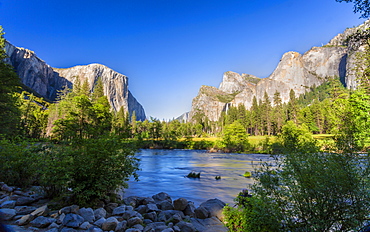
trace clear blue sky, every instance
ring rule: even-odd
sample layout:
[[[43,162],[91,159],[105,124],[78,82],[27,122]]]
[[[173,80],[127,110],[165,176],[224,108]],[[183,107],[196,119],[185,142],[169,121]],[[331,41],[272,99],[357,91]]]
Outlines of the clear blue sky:
[[[224,72],[229,71],[252,74],[262,78],[270,75],[285,52],[292,51],[303,53],[313,47],[327,43],[330,39],[347,28],[361,24],[365,19],[359,19],[359,15],[353,13],[353,3],[338,3],[334,0],[222,0],[89,0],[0,0],[0,22],[6,33],[5,38],[15,45],[35,51],[38,56],[53,67],[62,68],[93,63],[101,63],[129,77],[129,88],[138,101],[144,106],[147,115],[162,119],[170,119],[190,110],[192,99],[196,96],[201,85],[219,86]]]

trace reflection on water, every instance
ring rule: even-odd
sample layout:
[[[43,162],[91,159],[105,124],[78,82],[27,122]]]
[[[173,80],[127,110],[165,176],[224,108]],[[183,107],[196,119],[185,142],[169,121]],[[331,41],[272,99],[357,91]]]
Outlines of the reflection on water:
[[[165,192],[169,194],[173,200],[182,197],[194,202],[197,205],[209,199],[217,198],[227,203],[232,203],[237,194],[244,188],[246,188],[252,183],[252,179],[246,178],[242,176],[246,171],[252,172],[256,166],[262,161],[269,159],[269,155],[253,154],[238,154],[210,153],[200,150],[141,150],[136,156],[141,159],[140,165],[141,171],[138,172],[140,181],[136,182],[132,180],[129,181],[129,187],[125,192],[124,196],[142,196],[144,197],[151,196],[160,192]],[[190,171],[201,172],[201,178],[197,179],[185,178]],[[214,176],[221,176],[221,180],[216,180]]]

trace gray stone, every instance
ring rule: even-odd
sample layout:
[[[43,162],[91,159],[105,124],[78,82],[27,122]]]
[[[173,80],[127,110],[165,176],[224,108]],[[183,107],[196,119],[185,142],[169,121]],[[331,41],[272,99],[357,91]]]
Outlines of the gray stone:
[[[79,231],[73,228],[65,227],[64,227],[59,231],[62,232],[76,232]]]
[[[84,218],[79,215],[71,213],[67,214],[63,220],[62,224],[65,226],[75,228],[81,227],[79,226],[84,222]]]
[[[226,204],[220,200],[218,199],[210,199],[200,205],[202,207],[206,208],[209,213],[209,216],[207,217],[212,217],[214,216],[221,220],[222,221],[224,217],[223,213],[223,209]]]
[[[118,223],[115,231],[118,232],[125,232],[125,231],[127,227],[127,221],[122,221]]]
[[[195,211],[196,207],[195,207],[194,203],[189,201],[186,207],[183,211],[185,215],[187,215],[191,217],[194,217],[195,215]]]
[[[95,227],[91,227],[86,231],[93,232],[103,232],[103,230],[99,228]]]
[[[2,191],[11,192],[15,191],[14,190],[14,188],[10,187],[6,184],[3,184],[3,186],[1,188]]]
[[[113,210],[118,207],[118,204],[116,203],[111,203],[107,204],[104,208],[106,211],[108,213],[112,214]]]
[[[62,214],[61,213],[57,219],[57,223],[59,224],[62,224],[63,221],[66,215],[67,214],[63,213]]]
[[[114,208],[112,212],[112,215],[123,215],[124,212],[126,212],[126,207],[125,205],[121,205],[121,206]]]
[[[110,217],[108,218],[107,218],[105,222],[102,225],[102,229],[105,231],[115,230],[119,222],[115,217]]]
[[[94,215],[96,220],[101,218],[103,217],[104,219],[107,215],[107,213],[105,209],[103,208],[99,208],[95,210],[94,211]]]
[[[22,217],[17,221],[17,224],[21,226],[24,225],[28,224],[30,221],[34,219],[34,216],[30,214],[26,215],[25,215]]]
[[[12,219],[16,214],[16,210],[13,209],[3,208],[1,209],[0,210],[0,218],[3,220],[7,221]]]
[[[162,232],[173,232],[175,231],[171,228],[167,228],[167,229],[162,230]]]
[[[162,210],[173,210],[174,208],[174,207],[171,202],[164,200],[164,201],[157,203],[157,206]]]
[[[91,227],[93,226],[87,221],[83,222],[80,226],[79,229],[86,230],[90,228]]]
[[[95,225],[99,227],[103,226],[101,225],[107,220],[105,218],[101,218],[99,219],[93,223]]]
[[[0,204],[1,204],[6,201],[10,201],[12,199],[8,196],[6,196],[0,199]]]
[[[155,204],[155,200],[151,197],[147,197],[143,199],[142,202],[143,205],[151,204]]]
[[[127,220],[127,223],[128,227],[131,227],[137,224],[142,224],[143,222],[141,218],[139,217],[132,217],[134,218],[129,218],[131,219]]]
[[[144,218],[152,220],[153,222],[156,221],[157,221],[157,216],[156,212],[150,212],[146,214],[144,214]]]
[[[178,226],[180,228],[181,232],[195,232],[196,230],[194,226],[190,223],[182,221],[176,224],[176,226]]]
[[[90,222],[88,223],[93,223],[95,220],[94,212],[92,208],[81,208],[80,210],[79,208],[78,214],[84,218],[84,220]]]
[[[124,232],[143,232],[141,230],[134,228],[129,228],[131,229],[128,229]]]
[[[16,206],[13,208],[17,211],[17,215],[24,215],[29,214],[36,210],[37,208],[33,206]]]
[[[167,211],[163,211],[158,214],[158,220],[161,221],[167,221],[171,219],[174,215],[178,215],[177,219],[178,218],[184,218],[184,215],[182,211],[172,210],[165,210]]]
[[[210,215],[209,211],[204,207],[202,206],[199,207],[195,209],[195,214],[196,218],[204,219],[209,217]]]
[[[184,198],[180,198],[175,200],[174,199],[173,206],[174,204],[174,209],[176,210],[183,211],[186,207],[188,205],[188,201]]]
[[[48,227],[48,226],[56,221],[56,219],[46,217],[42,216],[40,216],[36,218],[30,222],[31,225],[38,228],[44,228]]]
[[[49,210],[47,205],[43,205],[45,206],[42,206],[38,208],[34,211],[31,214],[31,215],[36,216],[48,216],[48,215],[50,211],[51,210]]]
[[[226,232],[229,230],[224,225],[219,219],[215,217],[210,217],[212,218],[203,219],[191,218],[191,222],[196,229],[197,231],[202,232],[207,232],[205,231],[212,232]]]
[[[157,212],[160,211],[157,206],[156,204],[151,203],[146,205],[147,207],[147,212],[152,212],[153,211]]]
[[[143,214],[147,212],[147,205],[142,205],[138,206],[135,210],[136,211],[142,214]]]
[[[122,218],[127,220],[133,217],[138,216],[138,212],[137,212],[133,210],[128,210],[130,211],[126,211],[122,214]]]
[[[50,229],[44,232],[58,232],[58,228],[52,228]]]
[[[67,214],[72,213],[77,214],[79,209],[79,206],[75,205],[71,205],[73,206],[68,206],[63,208],[59,210],[59,214],[63,214],[61,213]]]
[[[160,193],[159,193],[155,195],[152,196],[152,197],[156,203],[162,202],[163,201],[167,201],[171,203],[172,203],[172,199],[171,198],[167,193],[162,192]]]
[[[26,197],[23,196],[18,198],[17,197],[16,204],[18,206],[28,205],[36,201],[34,198],[30,197]]]
[[[0,208],[8,208],[13,209],[15,207],[16,201],[12,200],[7,201],[3,202],[0,206]]]
[[[156,222],[149,224],[144,228],[144,232],[155,231],[153,232],[160,231],[161,231],[167,228],[168,228],[165,223],[166,222]]]
[[[140,224],[137,224],[132,227],[132,228],[139,229],[137,230],[143,231],[144,230],[144,226]]]
[[[54,222],[52,223],[48,226],[48,229],[57,228],[59,228],[59,225]]]
[[[138,203],[137,205],[138,202],[137,201],[138,197],[136,196],[129,196],[131,197],[124,198],[124,203],[127,205],[129,205],[133,207],[137,207]]]

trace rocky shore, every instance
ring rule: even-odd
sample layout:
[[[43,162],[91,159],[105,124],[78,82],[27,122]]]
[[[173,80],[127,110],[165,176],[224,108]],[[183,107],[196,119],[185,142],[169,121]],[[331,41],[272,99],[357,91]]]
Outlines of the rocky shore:
[[[75,205],[68,206],[57,210],[51,210],[50,200],[44,198],[41,190],[36,187],[26,191],[22,191],[16,187],[12,187],[0,182],[0,217],[3,223],[11,231],[69,232],[80,231],[96,231],[139,232],[222,232],[228,231],[222,222],[223,218],[222,209],[226,204],[218,199],[210,199],[196,207],[194,203],[183,198],[172,200],[170,196],[163,192],[157,194],[150,197],[141,197],[133,196],[122,199],[122,203],[112,203],[102,204],[100,208],[95,209],[82,207]]]

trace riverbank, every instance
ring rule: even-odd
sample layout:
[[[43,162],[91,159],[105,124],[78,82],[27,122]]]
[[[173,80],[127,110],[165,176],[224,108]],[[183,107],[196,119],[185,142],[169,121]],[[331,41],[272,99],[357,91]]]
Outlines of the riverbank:
[[[217,199],[211,199],[204,202],[197,207],[194,203],[183,198],[179,198],[174,201],[168,194],[163,192],[156,194],[151,197],[143,197],[133,196],[124,198],[118,203],[103,202],[96,208],[86,208],[82,206],[73,205],[57,209],[55,203],[45,198],[40,188],[35,187],[31,189],[24,191],[18,188],[9,186],[4,183],[0,183],[0,216],[8,228],[14,231],[35,231],[46,232],[99,231],[136,232],[149,232],[153,231],[174,232],[193,232],[197,231],[202,232],[225,232],[229,230],[222,224],[223,216],[222,211],[225,203]]]

